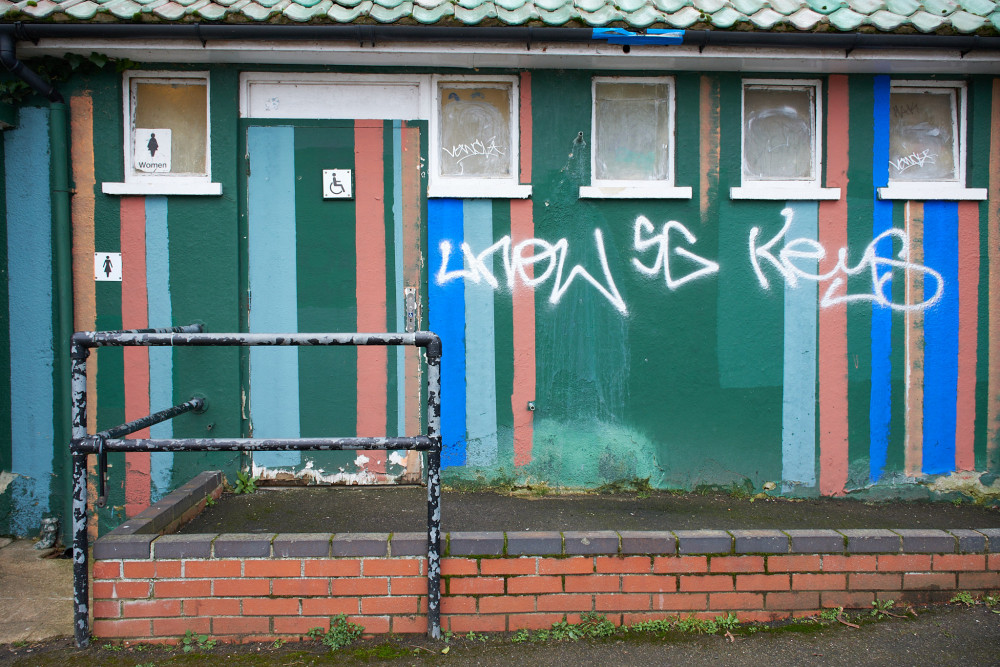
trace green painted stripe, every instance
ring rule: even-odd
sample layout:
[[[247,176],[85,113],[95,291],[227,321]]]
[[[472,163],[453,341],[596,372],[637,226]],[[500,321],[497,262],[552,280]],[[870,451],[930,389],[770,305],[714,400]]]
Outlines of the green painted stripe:
[[[996,202],[980,202],[979,210],[980,238],[979,288],[977,298],[978,317],[975,408],[974,453],[976,470],[985,470],[988,464],[987,455],[987,433],[989,402],[988,383],[988,368],[991,349],[989,338],[989,242],[988,215],[989,207],[1000,205]],[[969,88],[968,113],[970,121],[967,142],[969,157],[967,180],[969,187],[987,187],[989,183],[991,132],[1000,132],[1000,128],[991,128],[992,98],[993,77],[980,76],[972,78]]]
[[[874,81],[871,75],[851,75],[849,79],[850,118],[851,138],[849,149],[849,159],[847,196],[848,206],[848,238],[849,262],[856,263],[872,239],[873,195],[873,180],[871,166],[874,136],[873,131]],[[850,467],[848,485],[867,481],[870,433],[871,351],[871,308],[847,307],[848,371],[848,414],[849,436],[848,457]],[[850,279],[847,288],[858,287]],[[867,286],[861,285],[860,292],[864,292]],[[856,279],[863,283],[863,276]]]
[[[7,471],[12,457],[11,424],[11,368],[9,335],[2,335],[0,339],[0,462],[0,471]],[[0,332],[9,332],[10,317],[9,310],[9,276],[7,268],[7,203],[6,188],[0,188],[0,255],[0,280],[3,284],[0,288]],[[12,507],[13,485],[9,485],[6,491],[0,493],[0,534],[12,534]],[[5,142],[0,140],[0,165],[5,164]]]
[[[493,301],[495,334],[494,341],[496,384],[497,457],[498,463],[498,475],[501,471],[510,472],[513,467],[514,444],[513,431],[514,422],[511,401],[513,390],[513,309],[511,292],[507,289],[500,289],[495,292]],[[492,213],[494,236],[499,239],[510,234],[510,203],[505,200],[493,200]]]
[[[298,326],[300,331],[355,331],[357,327],[356,280],[356,217],[354,200],[325,200],[320,197],[322,168],[354,168],[354,123],[347,122],[324,127],[295,127],[294,139],[296,187],[295,193],[297,250],[296,269],[298,284]],[[355,348],[302,348],[298,349],[300,426],[302,436],[350,436],[356,433],[357,355]],[[303,458],[312,460],[327,474],[334,474],[339,466],[353,468],[354,454],[349,452],[309,453]]]
[[[401,167],[398,160],[401,156],[400,121],[384,121],[383,137],[384,231],[385,247],[386,331],[403,331],[399,324],[403,313],[402,276],[400,272],[402,263],[402,249],[398,234],[401,234]],[[386,392],[386,435],[404,435],[401,429],[401,422],[405,417],[405,400],[403,376],[403,347],[390,348],[386,350],[387,363],[386,368],[387,377]],[[405,457],[405,451],[400,453]]]

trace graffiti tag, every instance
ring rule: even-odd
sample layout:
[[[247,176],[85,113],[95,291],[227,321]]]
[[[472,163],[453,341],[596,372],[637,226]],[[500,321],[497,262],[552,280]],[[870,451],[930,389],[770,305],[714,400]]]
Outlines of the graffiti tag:
[[[909,155],[900,157],[894,160],[890,160],[889,164],[901,173],[913,167],[923,167],[925,163],[934,164],[936,155],[930,153],[930,149],[925,149],[919,153],[913,152]]]

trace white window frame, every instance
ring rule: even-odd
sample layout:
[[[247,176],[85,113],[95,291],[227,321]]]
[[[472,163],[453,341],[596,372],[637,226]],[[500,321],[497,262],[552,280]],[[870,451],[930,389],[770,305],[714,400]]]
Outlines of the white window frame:
[[[591,185],[579,187],[579,197],[586,199],[690,199],[692,195],[692,187],[675,187],[676,175],[675,149],[676,145],[676,102],[675,81],[673,76],[653,77],[600,76],[592,78],[591,115]],[[595,179],[597,154],[596,146],[597,118],[597,86],[603,83],[626,83],[666,85],[668,89],[669,131],[670,139],[668,147],[669,178],[658,180],[606,179]]]
[[[840,188],[822,188],[822,169],[823,165],[822,138],[824,127],[822,113],[822,81],[815,79],[743,79],[741,87],[741,122],[740,126],[741,146],[740,164],[741,186],[730,188],[730,199],[775,200],[840,200]],[[745,137],[745,93],[749,87],[800,89],[813,88],[813,179],[778,180],[748,179],[743,173]]]
[[[880,200],[987,200],[987,188],[966,188],[967,168],[967,84],[962,81],[901,80],[891,82],[890,92],[929,92],[934,90],[950,89],[956,92],[956,117],[953,121],[953,136],[957,137],[957,142],[955,158],[958,174],[956,179],[933,181],[893,181],[890,176],[887,187],[878,187],[878,196]]]
[[[127,71],[123,77],[123,121],[124,183],[102,182],[102,192],[112,195],[222,195],[222,183],[213,183],[211,177],[211,150],[210,79],[208,71]],[[132,88],[134,82],[183,83],[195,80],[203,82],[206,88],[206,173],[200,175],[182,174],[139,174],[133,168],[133,134],[134,112],[132,105]]]
[[[499,198],[522,199],[531,197],[531,184],[520,184],[519,76],[486,76],[464,75],[456,76],[434,75],[432,79],[432,102],[429,126],[428,198]],[[510,86],[509,110],[510,126],[510,176],[498,178],[485,178],[444,176],[440,174],[441,162],[440,158],[441,140],[439,127],[441,106],[440,93],[441,87],[452,83],[464,86],[480,83],[487,86],[498,83]]]

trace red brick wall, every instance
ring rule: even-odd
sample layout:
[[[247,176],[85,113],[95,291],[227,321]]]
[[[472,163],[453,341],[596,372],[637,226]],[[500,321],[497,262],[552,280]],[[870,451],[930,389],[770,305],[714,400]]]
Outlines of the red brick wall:
[[[812,613],[830,607],[869,608],[875,598],[917,602],[947,601],[959,589],[975,594],[1000,590],[1000,553],[956,554],[857,554],[606,556],[451,557],[442,560],[442,630],[496,632],[542,628],[562,620],[576,621],[582,612],[599,612],[618,624],[689,614],[710,617],[734,611],[742,621],[765,621]],[[180,559],[173,560],[129,559],[96,561],[93,574],[93,633],[96,637],[167,641],[191,630],[228,642],[299,638],[313,627],[327,628],[331,615],[344,614],[371,633],[426,633],[426,559],[417,557],[348,558]]]

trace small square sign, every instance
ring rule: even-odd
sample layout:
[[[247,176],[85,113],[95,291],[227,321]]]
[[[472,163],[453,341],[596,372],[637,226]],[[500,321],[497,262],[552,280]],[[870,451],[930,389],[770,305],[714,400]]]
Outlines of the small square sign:
[[[150,129],[136,128],[134,132],[134,141],[133,156],[134,168],[137,172],[150,173],[169,173],[171,169],[171,139],[172,131],[166,128]]]
[[[94,273],[96,281],[122,281],[122,257],[121,253],[116,252],[94,253]]]
[[[323,199],[353,199],[353,189],[352,170],[348,169],[323,169]]]

